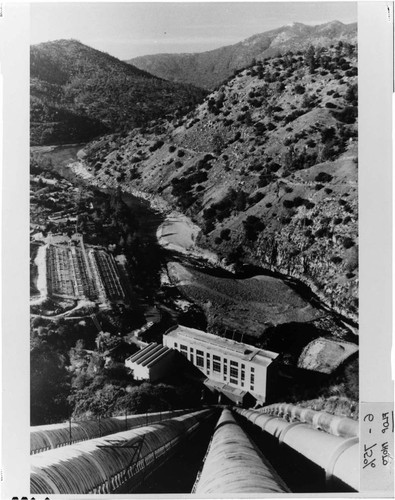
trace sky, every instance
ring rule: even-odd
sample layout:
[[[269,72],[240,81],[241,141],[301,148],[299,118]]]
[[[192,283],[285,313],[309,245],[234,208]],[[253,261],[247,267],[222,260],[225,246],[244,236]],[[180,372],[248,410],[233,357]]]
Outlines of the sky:
[[[31,4],[31,43],[35,44],[51,40],[74,38],[85,44],[124,60],[138,56],[159,53],[201,52],[236,43],[250,36],[283,26],[292,22],[299,22],[312,25],[337,20],[346,24],[357,21],[357,2],[321,2],[146,2],[104,3],[88,2],[82,3],[64,2]]]

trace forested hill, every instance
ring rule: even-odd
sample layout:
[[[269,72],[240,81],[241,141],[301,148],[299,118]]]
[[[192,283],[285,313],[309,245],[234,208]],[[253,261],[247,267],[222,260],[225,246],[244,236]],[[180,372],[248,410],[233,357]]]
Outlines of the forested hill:
[[[320,25],[311,26],[300,23],[294,23],[266,32],[258,34],[236,44],[201,53],[167,54],[159,54],[142,56],[126,61],[157,76],[173,81],[188,83],[208,89],[213,89],[233,74],[233,72],[251,64],[254,59],[259,60],[286,52],[305,49],[310,45],[327,47],[340,41],[345,42],[356,43],[357,31],[356,23],[346,25],[338,21],[334,21]]]
[[[179,84],[166,81],[74,40],[60,40],[31,46],[31,144],[57,144],[87,141],[105,132],[127,130],[168,114],[174,114],[178,109],[180,114],[202,100],[206,92],[188,85]]]
[[[162,135],[156,130],[134,131],[125,137],[108,137],[88,146],[88,157],[99,183],[118,183],[160,195],[196,220],[203,230],[199,242],[213,249],[229,263],[247,263],[257,265],[295,277],[304,282],[333,308],[357,322],[358,290],[357,105],[357,50],[354,44],[339,42],[330,48],[310,48],[261,61],[239,72],[206,98],[204,102],[182,119],[174,119],[172,125],[164,126]]]

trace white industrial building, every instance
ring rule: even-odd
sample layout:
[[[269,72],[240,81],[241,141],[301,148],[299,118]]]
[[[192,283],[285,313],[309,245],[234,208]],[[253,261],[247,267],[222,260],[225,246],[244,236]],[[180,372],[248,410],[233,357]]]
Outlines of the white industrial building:
[[[270,378],[271,366],[278,356],[278,353],[257,348],[249,345],[224,338],[192,328],[179,325],[170,329],[163,337],[163,344],[180,352],[202,372],[207,376],[206,385],[210,388],[224,394],[229,398],[237,403],[242,403],[244,398],[248,393],[261,403],[267,399],[268,379],[268,373]]]
[[[153,382],[158,380],[167,374],[171,368],[174,355],[174,351],[165,346],[154,342],[149,344],[145,347],[125,360],[125,366],[131,370],[135,379],[138,380],[147,380]]]

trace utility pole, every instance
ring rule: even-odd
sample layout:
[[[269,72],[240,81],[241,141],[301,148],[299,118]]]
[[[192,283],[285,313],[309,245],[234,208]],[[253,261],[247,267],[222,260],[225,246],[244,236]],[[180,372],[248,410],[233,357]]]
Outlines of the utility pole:
[[[72,444],[72,433],[71,418],[71,414],[69,414],[69,444]]]

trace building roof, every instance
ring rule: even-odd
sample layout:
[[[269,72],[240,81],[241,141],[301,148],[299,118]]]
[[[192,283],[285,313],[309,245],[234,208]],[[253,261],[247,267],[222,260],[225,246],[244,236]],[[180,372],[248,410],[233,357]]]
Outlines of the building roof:
[[[180,325],[168,331],[166,336],[175,338],[179,340],[186,339],[191,343],[195,343],[198,345],[204,343],[207,347],[211,346],[224,355],[232,355],[237,357],[242,360],[248,361],[267,366],[275,359],[278,357],[278,353],[267,350],[260,349],[250,345],[224,338],[192,328]]]
[[[167,347],[157,343],[153,342],[148,345],[136,353],[129,357],[126,361],[130,363],[135,363],[143,366],[150,367],[158,361],[163,358],[169,354],[171,354],[171,350]]]
[[[226,396],[232,401],[236,403],[242,403],[243,399],[248,392],[248,391],[232,386],[228,384],[217,381],[208,378],[203,382],[209,389],[213,389],[218,391],[222,393]]]

